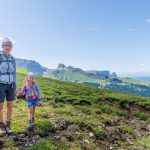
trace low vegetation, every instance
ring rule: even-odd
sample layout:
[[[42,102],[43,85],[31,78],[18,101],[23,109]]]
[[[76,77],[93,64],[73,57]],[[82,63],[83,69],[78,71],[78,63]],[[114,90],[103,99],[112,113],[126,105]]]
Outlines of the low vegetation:
[[[89,150],[93,149],[97,150],[120,149],[128,149],[141,147],[144,149],[150,149],[150,140],[149,136],[150,132],[150,99],[124,93],[96,88],[80,84],[50,79],[37,76],[36,78],[37,82],[40,87],[43,99],[42,101],[42,105],[37,108],[35,126],[33,130],[29,132],[26,128],[27,122],[27,112],[26,101],[20,99],[15,101],[14,108],[12,126],[14,133],[11,135],[6,135],[0,136],[0,149],[23,149],[38,150],[42,149],[47,150],[52,150],[56,149],[61,150],[78,150],[82,149]],[[26,74],[18,73],[18,87],[21,88]],[[6,111],[6,105],[5,103],[4,112]]]

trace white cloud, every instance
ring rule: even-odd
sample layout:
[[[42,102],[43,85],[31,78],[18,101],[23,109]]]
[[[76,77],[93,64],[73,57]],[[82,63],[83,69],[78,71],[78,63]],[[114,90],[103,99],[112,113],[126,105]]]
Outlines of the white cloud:
[[[0,36],[0,41],[4,40],[2,39],[4,38]]]
[[[150,24],[150,19],[147,19],[146,22]]]
[[[98,28],[93,27],[89,27],[88,30],[92,31],[96,31],[94,32],[99,31],[101,30]]]
[[[138,65],[141,67],[145,67],[147,65],[142,63]]]

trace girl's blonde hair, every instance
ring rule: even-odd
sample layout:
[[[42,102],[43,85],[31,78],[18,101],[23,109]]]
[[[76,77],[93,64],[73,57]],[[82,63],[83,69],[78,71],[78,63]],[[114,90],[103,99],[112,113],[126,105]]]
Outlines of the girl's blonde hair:
[[[35,80],[35,76],[33,72],[29,72],[24,79],[23,84],[27,86],[28,86],[28,77],[32,76],[33,78],[33,82],[36,83]]]

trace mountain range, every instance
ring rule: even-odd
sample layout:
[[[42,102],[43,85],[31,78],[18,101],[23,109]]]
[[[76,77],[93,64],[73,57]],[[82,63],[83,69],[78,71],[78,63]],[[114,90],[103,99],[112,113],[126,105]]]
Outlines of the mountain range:
[[[49,69],[47,68],[42,66],[37,62],[33,60],[29,60],[16,58],[16,63],[17,67],[21,68],[25,68],[30,71],[34,72],[36,74],[43,75],[44,73],[45,72]]]
[[[53,69],[50,69],[45,67],[41,65],[37,62],[33,60],[18,59],[17,57],[16,61],[17,67],[22,68],[24,68],[35,73],[36,74],[41,75],[45,77],[61,80],[66,81],[79,83],[84,84],[91,86],[93,86],[99,88],[109,89],[113,90],[120,91],[132,94],[137,94],[141,96],[150,97],[150,82],[148,81],[142,81],[125,77],[118,77],[116,73],[114,72],[111,73],[110,71],[106,70],[88,70],[86,71],[80,68],[76,68],[72,66],[66,66],[63,64],[58,64],[57,68]]]

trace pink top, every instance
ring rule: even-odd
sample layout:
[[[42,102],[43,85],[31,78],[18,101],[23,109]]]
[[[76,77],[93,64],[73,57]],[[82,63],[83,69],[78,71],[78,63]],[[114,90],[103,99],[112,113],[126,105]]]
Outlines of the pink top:
[[[32,86],[32,87],[27,84],[24,84],[20,92],[18,93],[21,95],[25,94],[26,101],[27,100],[32,100],[36,99],[41,100],[41,97],[40,90],[36,83],[34,82]]]

